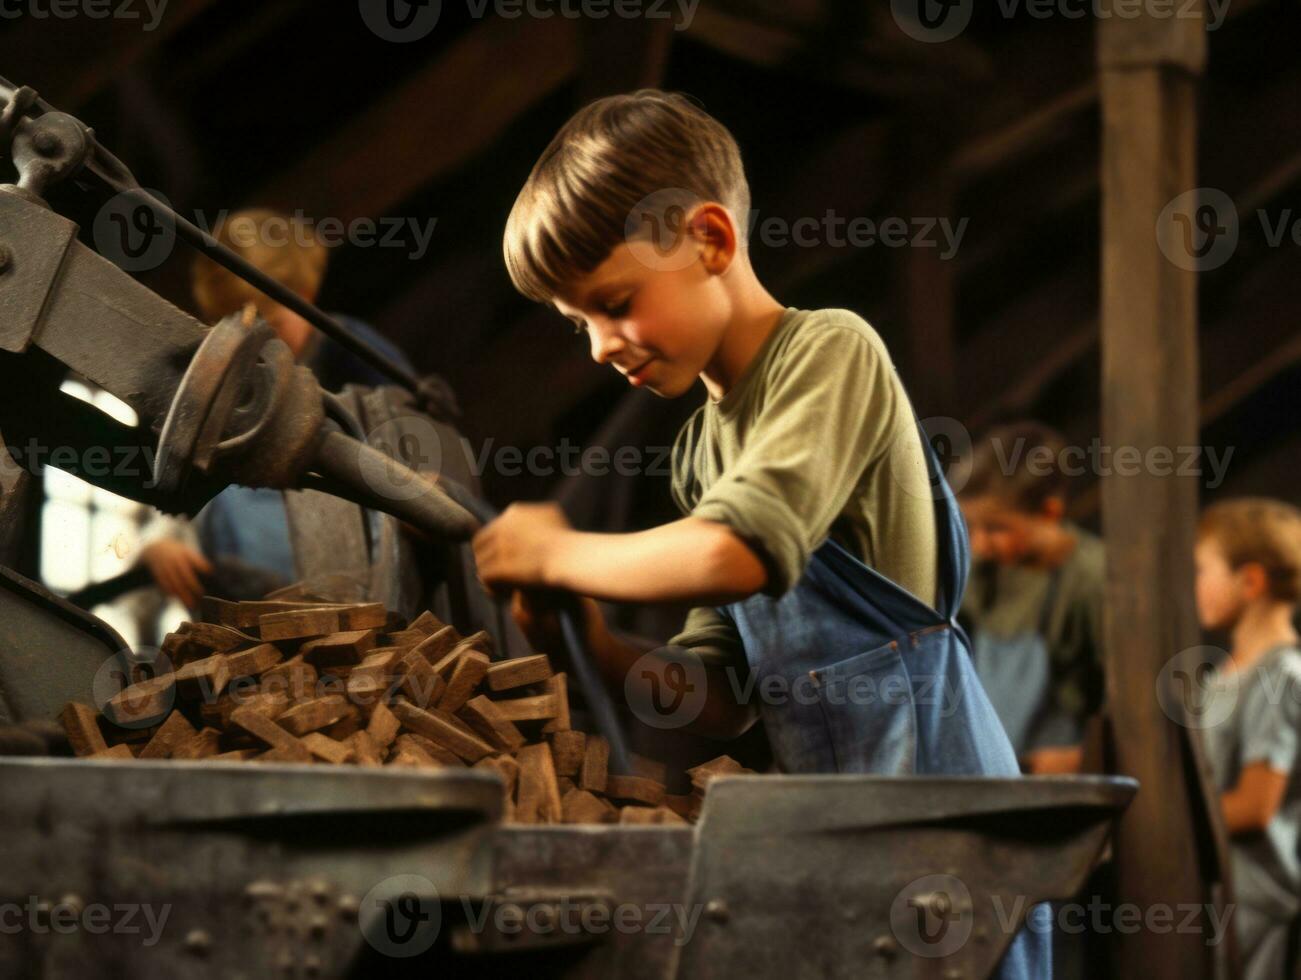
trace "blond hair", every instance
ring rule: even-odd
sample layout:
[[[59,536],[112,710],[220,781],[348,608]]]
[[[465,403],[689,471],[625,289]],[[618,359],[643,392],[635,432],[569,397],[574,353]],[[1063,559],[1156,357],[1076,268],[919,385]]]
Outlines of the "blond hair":
[[[634,211],[654,194],[657,207],[690,207],[709,200],[728,207],[743,239],[751,199],[736,141],[726,128],[683,94],[646,89],[599,99],[580,109],[559,131],[536,162],[510,213],[503,240],[504,259],[513,284],[525,297],[548,303],[564,286],[596,269],[617,245],[631,238],[628,229],[637,227]]]
[[[1266,571],[1271,596],[1278,601],[1295,603],[1301,600],[1301,511],[1285,502],[1264,498],[1238,498],[1213,505],[1203,512],[1198,525],[1198,540],[1212,539],[1220,546],[1230,566],[1236,569],[1248,563],[1259,563]]]
[[[1050,497],[1065,500],[1069,477],[1062,471],[1061,463],[1066,446],[1065,439],[1051,427],[1033,420],[1023,420],[993,428],[974,448],[971,455],[971,472],[961,490],[961,496],[968,499],[989,496],[1022,513],[1039,514]],[[1031,463],[1045,455],[1045,449],[1051,461],[1042,467]]]
[[[214,238],[262,272],[303,295],[314,296],[323,280],[328,259],[327,249],[316,238],[304,221],[270,209],[257,208],[237,211],[219,222],[212,232]],[[262,293],[205,256],[197,255],[192,270],[192,291],[201,315],[211,323],[237,311],[250,301],[260,307],[267,301]]]

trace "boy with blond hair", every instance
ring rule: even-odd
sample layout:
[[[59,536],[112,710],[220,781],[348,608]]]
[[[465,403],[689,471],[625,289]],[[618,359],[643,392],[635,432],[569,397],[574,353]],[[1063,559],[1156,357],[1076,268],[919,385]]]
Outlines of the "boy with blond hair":
[[[716,737],[733,737],[762,716],[777,768],[785,772],[1016,775],[1016,758],[971,667],[968,643],[954,620],[967,575],[967,539],[959,512],[878,333],[851,311],[786,308],[757,280],[745,246],[749,193],[736,142],[727,129],[682,95],[649,90],[603,99],[584,107],[561,129],[533,168],[508,220],[503,248],[509,273],[522,294],[553,306],[587,336],[592,358],[662,397],[680,397],[700,378],[709,396],[680,432],[674,451],[673,493],[683,519],[630,535],[577,533],[553,504],[514,505],[479,533],[474,542],[480,577],[495,589],[513,589],[516,617],[538,647],[548,649],[553,623],[528,590],[553,588],[610,601],[695,603],[671,650],[649,654],[608,631],[591,597],[584,600],[588,641],[607,684],[631,702],[657,703],[673,668],[686,666],[704,693],[676,723]],[[999,977],[1049,977],[1051,936],[1038,927],[1013,939]]]
[[[1298,860],[1298,835],[1301,828],[1301,784],[1296,777],[1301,721],[1301,651],[1294,623],[1301,594],[1301,510],[1276,500],[1244,498],[1224,502],[1206,509],[1199,524],[1195,556],[1197,608],[1204,628],[1229,633],[1229,654],[1213,674],[1199,713],[1229,838],[1237,933],[1244,980],[1279,980],[1285,976],[1289,931],[1301,910],[1301,867]]]

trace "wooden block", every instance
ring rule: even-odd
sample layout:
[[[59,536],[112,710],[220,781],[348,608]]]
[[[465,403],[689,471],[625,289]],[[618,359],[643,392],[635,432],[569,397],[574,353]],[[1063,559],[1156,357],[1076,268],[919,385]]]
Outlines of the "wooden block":
[[[426,610],[417,617],[407,626],[407,630],[418,630],[430,636],[445,628],[445,624],[436,617],[430,611]]]
[[[253,749],[237,749],[220,753],[212,757],[208,760],[214,762],[223,761],[241,762],[250,760],[262,754],[259,750]]]
[[[219,741],[222,734],[216,729],[206,727],[187,738],[180,740],[172,747],[171,758],[178,760],[191,759],[205,759],[213,757],[220,753]]]
[[[456,648],[460,640],[459,634],[452,626],[444,626],[415,645],[412,649],[419,651],[431,665],[437,664],[447,653]]]
[[[315,689],[319,676],[315,667],[304,662],[301,657],[295,656],[268,668],[260,674],[260,689],[264,692],[280,692],[295,700],[301,700],[315,695]]]
[[[643,777],[613,774],[608,774],[604,794],[612,799],[643,803],[649,806],[657,806],[662,802],[665,795],[665,785]]]
[[[632,769],[632,774],[663,784],[667,784],[667,765],[663,763],[631,752],[629,759]]]
[[[297,755],[300,761],[309,761],[310,754],[300,741],[274,721],[246,708],[237,708],[231,715],[231,724],[244,731],[272,749],[278,749],[291,756]]]
[[[391,745],[398,733],[400,726],[400,722],[386,704],[378,703],[371,714],[366,730],[379,748],[384,749]]]
[[[665,822],[665,814],[675,819],[680,820],[676,815],[664,808],[638,805],[631,805],[620,808],[618,822],[622,824],[645,825],[658,825]]]
[[[301,609],[266,613],[258,618],[259,633],[263,640],[284,640],[321,637],[341,631],[338,609],[329,607],[313,607]]]
[[[283,747],[273,748],[253,757],[251,761],[258,762],[274,762],[298,764],[309,764],[314,762],[315,758],[304,748],[300,744],[301,751]]]
[[[496,704],[483,695],[479,695],[466,702],[459,712],[459,717],[491,744],[505,751],[513,751],[525,744],[525,738],[513,722],[503,716]]]
[[[235,708],[244,707],[254,712],[270,719],[275,719],[291,706],[292,701],[288,694],[281,691],[274,690],[264,692],[260,691],[254,694],[242,698],[234,699],[232,707],[224,716],[228,727],[230,714]]]
[[[592,793],[582,790],[573,790],[562,799],[562,821],[567,824],[590,823],[605,823],[607,815],[607,807]]]
[[[318,732],[311,732],[302,738],[302,743],[315,758],[334,764],[343,764],[350,761],[354,757],[353,748],[349,744],[332,739]]]
[[[161,759],[171,757],[177,746],[195,737],[197,732],[183,714],[179,711],[173,711],[159,727],[150,740],[143,747],[138,757],[146,759],[156,758]]]
[[[346,696],[350,702],[362,709],[363,713],[372,713],[380,708],[391,692],[389,682],[372,674],[365,674],[359,677],[351,676],[347,679]]]
[[[436,707],[446,687],[444,680],[418,651],[413,649],[407,652],[400,660],[398,666],[402,679],[399,689],[412,704],[421,707]]]
[[[458,719],[437,709],[424,709],[400,699],[393,703],[392,710],[404,727],[424,736],[454,753],[468,763],[473,763],[494,751],[491,745]]]
[[[382,754],[366,730],[362,730],[353,734],[348,740],[353,750],[355,763],[368,767],[377,767],[382,765]]]
[[[551,734],[550,739],[556,770],[559,775],[572,777],[576,776],[582,767],[585,755],[587,737],[585,733],[573,731],[562,731]]]
[[[567,679],[566,673],[561,672],[556,674],[546,682],[548,692],[554,697],[556,706],[555,714],[542,728],[542,732],[546,734],[567,731],[571,729]]]
[[[691,794],[678,795],[666,794],[661,803],[685,820],[692,820],[693,798]]]
[[[400,630],[386,634],[389,646],[402,647],[410,649],[415,647],[428,638],[422,630]]]
[[[552,693],[536,696],[503,700],[494,702],[504,717],[513,722],[544,720],[555,717],[558,709],[556,698]]]
[[[574,779],[569,776],[558,776],[557,781],[558,787],[561,794],[562,802],[567,793],[577,791],[577,785]],[[553,761],[554,759],[554,749],[553,751]]]
[[[109,748],[100,729],[96,712],[87,705],[76,702],[68,702],[58,717],[76,756],[88,756],[105,751]]]
[[[471,697],[488,669],[489,659],[487,655],[474,649],[466,649],[461,654],[447,682],[446,687],[438,702],[439,709],[453,714],[460,709]],[[412,656],[421,656],[418,651],[413,651]],[[431,666],[429,672],[434,673]]]
[[[174,673],[177,696],[186,700],[214,701],[222,692],[231,678],[228,660],[224,654],[216,653],[211,656],[189,662]]]
[[[119,744],[111,747],[107,747],[92,754],[86,757],[91,759],[114,760],[125,759],[129,760],[134,758],[132,753],[130,747],[124,744]]]
[[[607,786],[609,746],[608,741],[602,736],[589,734],[586,739],[584,760],[579,775],[578,784],[581,789],[596,792],[604,792]]]
[[[546,742],[523,746],[516,754],[520,769],[518,780],[517,817],[520,808],[533,808],[542,823],[560,823],[563,817],[559,790],[550,747]]]
[[[226,655],[230,675],[232,678],[244,676],[256,676],[262,674],[279,664],[284,658],[283,652],[270,643],[263,643],[253,647]]]
[[[355,705],[349,703],[342,717],[322,730],[322,733],[333,740],[340,741],[365,728],[367,719],[362,709]]]
[[[382,603],[362,603],[342,606],[337,611],[341,630],[349,631],[366,630],[382,630],[387,624],[387,611]]]
[[[693,786],[703,791],[712,779],[722,775],[729,775],[753,772],[743,767],[729,756],[724,755],[687,770],[686,772]]]
[[[398,736],[393,745],[393,749],[397,752],[415,750],[428,759],[430,764],[440,767],[464,767],[463,761],[446,749],[426,737],[413,733],[406,733]]]
[[[174,674],[167,673],[125,687],[108,701],[104,713],[111,722],[122,727],[142,727],[147,724],[160,722],[170,711],[175,701],[175,689]]]
[[[487,672],[486,679],[489,690],[498,692],[547,681],[553,674],[549,659],[545,654],[540,654],[501,661],[491,664]]]
[[[329,668],[359,664],[365,655],[375,646],[376,634],[374,630],[354,630],[332,634],[308,641],[300,647],[298,653],[304,661],[313,665],[319,670]]]
[[[211,623],[199,622],[184,623],[184,637],[187,643],[214,652],[227,652],[259,644],[259,639],[234,628]]]
[[[509,799],[513,796],[520,768],[517,760],[509,755],[488,756],[481,760],[473,766],[474,769],[493,772],[500,776],[504,783],[506,795]]]
[[[275,723],[293,735],[300,736],[319,730],[333,724],[343,718],[350,706],[342,695],[333,694],[304,701],[294,705],[276,717]]]
[[[232,602],[205,595],[200,602],[200,619],[241,630],[258,628],[261,616],[268,614],[325,608],[338,608],[335,604],[304,601],[274,600]]]

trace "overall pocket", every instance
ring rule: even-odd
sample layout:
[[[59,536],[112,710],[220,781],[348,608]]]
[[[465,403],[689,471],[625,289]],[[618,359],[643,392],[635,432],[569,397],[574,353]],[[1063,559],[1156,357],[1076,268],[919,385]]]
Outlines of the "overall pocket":
[[[827,733],[834,752],[837,771],[843,773],[872,773],[886,775],[914,774],[917,743],[917,723],[910,680],[903,663],[899,643],[891,643],[812,672]]]

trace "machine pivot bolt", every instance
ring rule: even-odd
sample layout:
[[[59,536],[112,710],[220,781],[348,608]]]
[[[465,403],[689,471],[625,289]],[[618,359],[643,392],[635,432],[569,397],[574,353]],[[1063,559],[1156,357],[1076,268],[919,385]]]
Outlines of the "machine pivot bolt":
[[[47,157],[54,157],[63,151],[63,143],[54,133],[47,130],[41,130],[36,133],[33,142],[34,149],[41,155]]]

